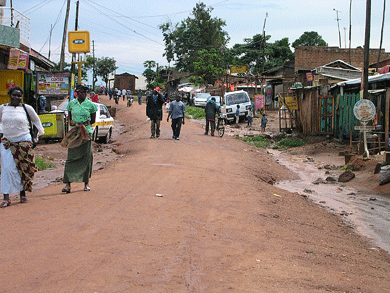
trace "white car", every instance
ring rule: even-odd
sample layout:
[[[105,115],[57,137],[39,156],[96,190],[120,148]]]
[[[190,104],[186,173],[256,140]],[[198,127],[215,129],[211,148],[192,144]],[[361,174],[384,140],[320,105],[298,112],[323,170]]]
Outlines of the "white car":
[[[94,124],[92,124],[93,133],[92,138],[93,142],[94,141],[102,140],[104,143],[108,143],[111,139],[114,125],[114,120],[107,108],[104,104],[102,104],[94,103],[97,105],[96,120]]]
[[[209,93],[199,93],[195,95],[194,100],[194,105],[200,107],[205,107],[207,103],[208,98],[211,96]]]

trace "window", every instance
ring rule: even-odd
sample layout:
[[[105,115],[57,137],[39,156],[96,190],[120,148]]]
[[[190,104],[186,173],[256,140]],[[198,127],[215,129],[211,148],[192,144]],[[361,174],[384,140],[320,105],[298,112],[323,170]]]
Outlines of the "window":
[[[236,93],[227,95],[226,98],[226,103],[228,106],[231,105],[243,103],[250,102],[248,95],[244,92],[240,92],[242,93]]]

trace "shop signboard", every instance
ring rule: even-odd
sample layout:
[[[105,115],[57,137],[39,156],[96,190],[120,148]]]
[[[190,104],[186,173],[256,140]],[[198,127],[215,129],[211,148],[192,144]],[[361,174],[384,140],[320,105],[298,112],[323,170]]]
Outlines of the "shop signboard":
[[[231,72],[231,74],[236,73],[236,74],[241,73],[246,73],[247,71],[247,66],[231,66],[230,70]]]
[[[68,34],[68,49],[70,53],[89,53],[90,51],[90,35],[89,31],[69,31]]]
[[[45,73],[41,72],[37,74],[38,84],[38,94],[41,95],[68,95],[69,83],[69,73]]]

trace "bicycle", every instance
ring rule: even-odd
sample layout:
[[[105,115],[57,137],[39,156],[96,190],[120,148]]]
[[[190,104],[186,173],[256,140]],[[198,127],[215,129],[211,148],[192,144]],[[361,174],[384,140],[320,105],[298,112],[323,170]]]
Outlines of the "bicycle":
[[[226,119],[225,115],[220,113],[218,117],[217,128],[216,128],[218,132],[219,137],[223,137],[225,131]]]

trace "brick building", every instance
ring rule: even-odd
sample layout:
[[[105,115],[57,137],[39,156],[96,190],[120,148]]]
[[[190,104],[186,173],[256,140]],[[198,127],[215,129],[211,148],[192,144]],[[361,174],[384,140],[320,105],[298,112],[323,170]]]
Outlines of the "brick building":
[[[322,46],[316,47],[301,46],[295,48],[295,71],[304,70],[311,70],[315,68],[332,62],[337,60],[341,60],[355,67],[362,68],[364,61],[364,49],[362,48],[351,49],[351,52],[349,53],[350,50],[346,48],[332,47],[326,47]],[[379,49],[370,49],[369,60],[369,64],[377,62],[379,51]],[[390,59],[390,53],[386,53],[383,48],[381,51],[381,60]]]

